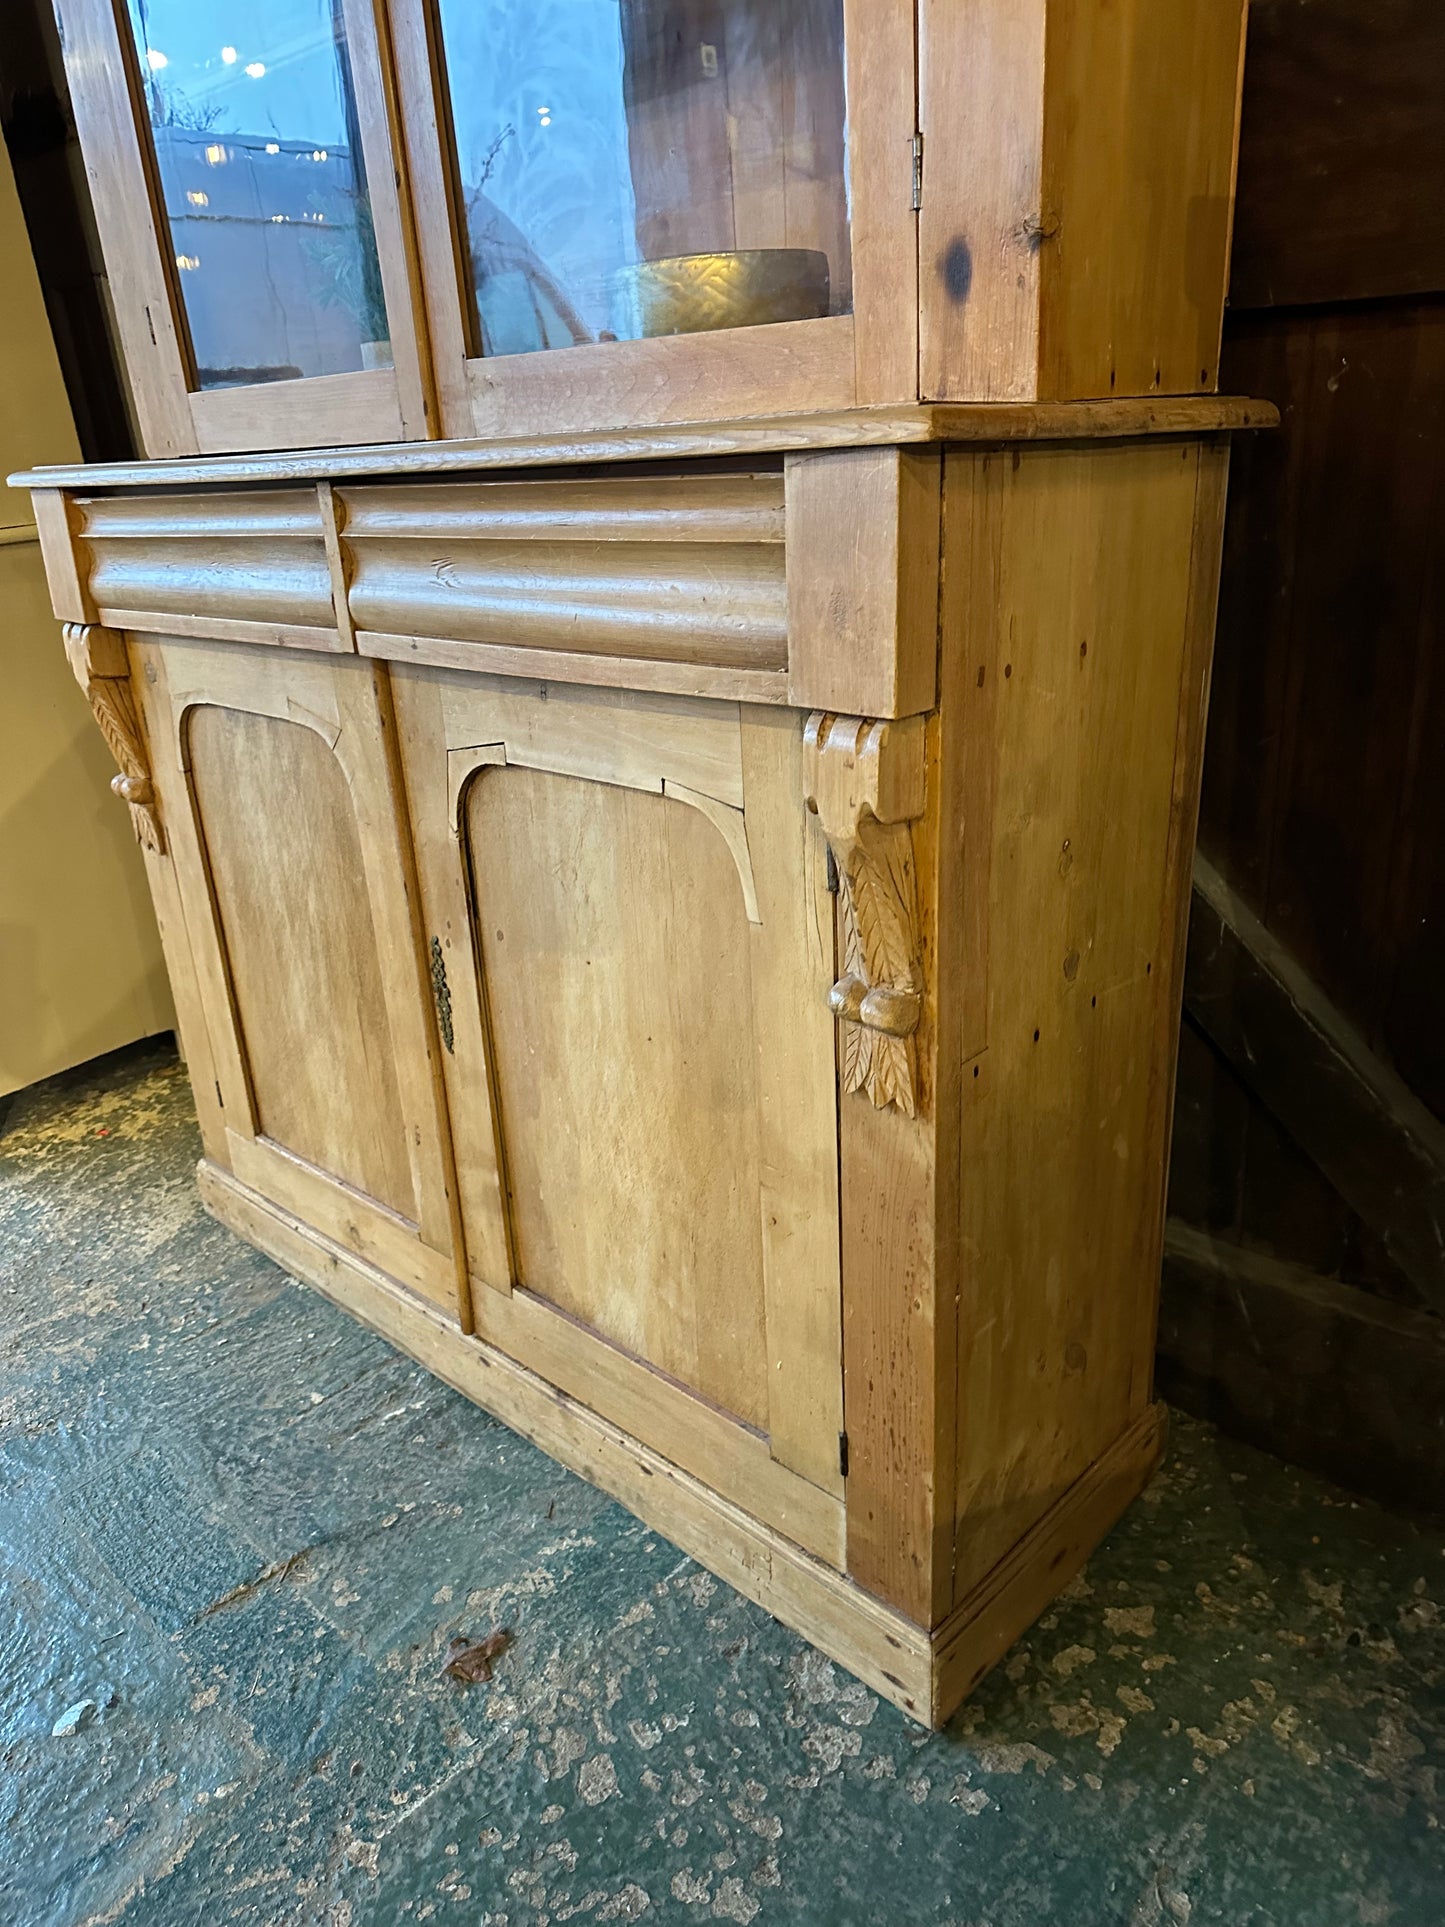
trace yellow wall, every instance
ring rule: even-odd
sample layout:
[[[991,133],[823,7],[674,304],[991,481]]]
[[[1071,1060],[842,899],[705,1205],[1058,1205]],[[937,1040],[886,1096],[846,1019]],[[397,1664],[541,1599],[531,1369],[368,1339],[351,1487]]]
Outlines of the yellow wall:
[[[108,791],[114,765],[66,664],[24,493],[0,489],[0,1094],[172,1025],[173,1017],[140,855],[131,836],[128,813]],[[37,462],[73,461],[80,455],[8,161],[0,145],[0,351],[0,475]]]

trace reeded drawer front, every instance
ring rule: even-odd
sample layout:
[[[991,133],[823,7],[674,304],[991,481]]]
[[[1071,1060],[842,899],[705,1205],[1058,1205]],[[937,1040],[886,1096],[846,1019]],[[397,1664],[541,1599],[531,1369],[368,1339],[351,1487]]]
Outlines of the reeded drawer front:
[[[182,633],[245,636],[252,626],[289,631],[312,647],[340,648],[321,505],[315,488],[171,496],[83,497],[73,508],[81,580],[100,617],[115,627],[141,627],[154,618]]]
[[[200,493],[37,494],[36,502],[58,616],[133,631],[348,654],[584,685],[896,717],[925,712],[935,697],[940,451],[884,446],[757,456],[756,465],[703,472],[654,467],[577,475],[445,480],[321,481],[302,488],[244,487]]]
[[[786,669],[787,641],[783,477],[778,474],[460,484],[447,487],[338,489],[336,515],[347,568],[351,614],[362,650],[396,656],[400,638],[473,642],[619,658],[656,659],[757,670]]]

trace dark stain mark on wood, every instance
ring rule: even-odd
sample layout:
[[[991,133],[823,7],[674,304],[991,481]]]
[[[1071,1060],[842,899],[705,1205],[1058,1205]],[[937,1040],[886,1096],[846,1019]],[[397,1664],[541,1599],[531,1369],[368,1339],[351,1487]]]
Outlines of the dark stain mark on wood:
[[[971,290],[973,269],[971,251],[966,240],[960,235],[950,243],[940,262],[941,277],[950,300],[957,306],[965,305]]]

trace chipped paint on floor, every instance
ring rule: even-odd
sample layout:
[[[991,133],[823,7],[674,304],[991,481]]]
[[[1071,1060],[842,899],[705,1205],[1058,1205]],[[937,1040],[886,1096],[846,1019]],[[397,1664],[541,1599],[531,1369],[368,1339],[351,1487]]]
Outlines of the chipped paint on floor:
[[[637,1522],[203,1217],[194,1192],[195,1125],[174,1055],[154,1046],[19,1096],[0,1132],[0,1920],[25,1927],[326,1923],[326,1927],[541,1927],[574,1922],[951,1923],[953,1927],[1439,1927],[1444,1918],[1445,1546],[1432,1535],[1178,1418],[1166,1468],[1086,1570],[941,1736],[926,1734]],[[459,1687],[439,1676],[450,1639],[511,1628],[491,1686]]]

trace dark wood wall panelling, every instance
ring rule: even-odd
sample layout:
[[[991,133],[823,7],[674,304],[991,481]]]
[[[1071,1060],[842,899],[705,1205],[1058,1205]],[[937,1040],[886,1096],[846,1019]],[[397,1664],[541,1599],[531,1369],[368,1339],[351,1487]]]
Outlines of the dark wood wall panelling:
[[[1434,0],[1252,0],[1231,282],[1220,387],[1274,399],[1283,416],[1277,433],[1240,440],[1234,454],[1200,830],[1200,851],[1338,1011],[1342,1035],[1352,1032],[1438,1121],[1445,1114],[1445,541],[1445,12]],[[1316,1161],[1339,1118],[1312,1144],[1285,1127],[1204,1000],[1220,993],[1217,929],[1197,898],[1179,1080],[1159,1369],[1164,1393],[1263,1444],[1393,1499],[1428,1506],[1445,1469],[1445,1350],[1438,1341],[1445,1281],[1406,1276],[1391,1249],[1388,1211],[1363,1220]],[[1399,1363],[1408,1353],[1420,1366],[1406,1384]],[[1402,1337],[1398,1317],[1424,1320]]]
[[[1445,85],[1445,18],[1437,0],[1251,0],[1230,295],[1235,310],[1432,293],[1445,287],[1445,146],[1441,138],[1441,98]]]
[[[1231,315],[1225,349],[1226,378],[1280,403],[1280,432],[1239,445],[1234,471],[1201,827],[1203,848],[1341,1009],[1391,1061],[1436,1114],[1445,1114],[1445,1033],[1437,990],[1445,974],[1445,701],[1440,551],[1445,486],[1445,298]]]

